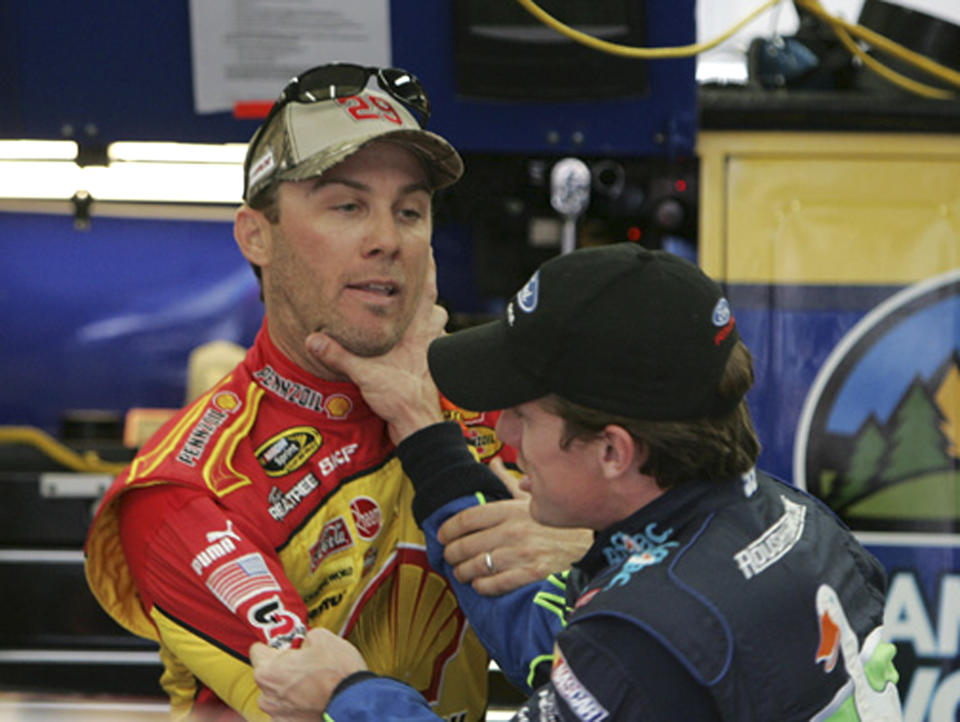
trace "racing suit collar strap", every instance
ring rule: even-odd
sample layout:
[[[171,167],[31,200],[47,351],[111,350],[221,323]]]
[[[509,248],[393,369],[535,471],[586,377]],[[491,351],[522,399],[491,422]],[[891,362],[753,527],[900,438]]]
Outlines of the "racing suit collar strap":
[[[662,495],[624,519],[596,533],[593,544],[583,558],[573,565],[591,577],[611,563],[605,550],[611,547],[613,539],[622,535],[629,537],[651,531],[655,534],[662,534],[669,530],[677,536],[694,516],[701,517],[704,512],[730,504],[740,493],[739,479],[726,482],[686,482],[668,490]]]
[[[366,404],[358,387],[350,381],[332,381],[320,378],[304,370],[289,359],[277,348],[270,337],[266,317],[245,360],[251,374],[263,385],[268,380],[275,386],[297,385],[325,398],[341,398],[349,401],[351,419],[356,419],[359,412],[366,416],[374,414]]]

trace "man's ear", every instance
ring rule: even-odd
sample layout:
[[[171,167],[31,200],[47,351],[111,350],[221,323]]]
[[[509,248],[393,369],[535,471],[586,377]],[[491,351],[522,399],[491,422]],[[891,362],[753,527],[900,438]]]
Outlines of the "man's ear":
[[[272,245],[272,230],[269,222],[262,212],[256,210],[245,204],[236,211],[234,227],[234,237],[244,257],[253,264],[260,266],[268,265],[270,260]]]
[[[605,478],[612,479],[618,477],[632,469],[639,468],[647,455],[646,445],[636,439],[625,429],[621,426],[611,424],[605,427],[599,440],[599,463]]]

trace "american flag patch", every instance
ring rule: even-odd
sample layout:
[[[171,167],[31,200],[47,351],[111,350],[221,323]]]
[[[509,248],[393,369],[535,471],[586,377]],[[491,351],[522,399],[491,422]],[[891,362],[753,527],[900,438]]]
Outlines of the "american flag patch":
[[[264,559],[259,553],[252,553],[217,567],[207,578],[206,585],[217,598],[233,612],[247,599],[264,592],[282,591],[280,587],[268,568]]]

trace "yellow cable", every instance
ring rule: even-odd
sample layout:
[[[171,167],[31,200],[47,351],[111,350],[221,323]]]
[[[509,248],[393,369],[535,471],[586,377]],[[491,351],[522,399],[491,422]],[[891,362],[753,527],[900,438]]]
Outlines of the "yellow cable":
[[[910,92],[926,97],[936,99],[951,99],[956,97],[954,93],[948,90],[937,88],[912,79],[895,71],[881,63],[860,48],[847,31],[839,27],[832,27],[833,31],[848,50],[857,57],[870,69],[890,82]]]
[[[871,70],[891,82],[913,93],[935,99],[951,99],[957,96],[952,92],[921,83],[894,71],[863,51],[851,37],[855,36],[883,51],[949,83],[960,86],[960,73],[938,63],[858,24],[852,24],[829,14],[820,4],[819,0],[796,0],[797,6],[805,8],[828,24],[846,48]],[[522,7],[541,22],[576,42],[610,54],[643,59],[654,59],[688,57],[715,47],[728,39],[749,22],[783,0],[768,0],[727,31],[710,41],[683,46],[651,48],[639,48],[608,42],[579,31],[561,22],[542,9],[532,0],[516,0]]]
[[[0,444],[21,444],[36,447],[52,459],[72,470],[80,472],[101,473],[116,475],[125,468],[128,464],[103,461],[94,451],[88,451],[81,455],[56,440],[38,428],[25,426],[0,426]]]
[[[759,7],[718,37],[710,41],[683,46],[650,48],[631,47],[602,40],[577,30],[561,22],[546,12],[531,0],[516,0],[522,7],[544,24],[577,42],[607,53],[628,57],[646,59],[676,58],[692,56],[717,46],[728,39],[755,18],[783,0],[767,0]]]
[[[960,86],[960,73],[936,62],[897,43],[859,24],[852,24],[831,15],[824,9],[818,0],[796,0],[798,6],[808,10],[827,23],[839,35],[840,29],[863,40],[879,50],[906,62],[950,84]],[[877,69],[871,63],[871,69]],[[862,59],[863,55],[857,54]],[[895,72],[886,68],[891,73]]]

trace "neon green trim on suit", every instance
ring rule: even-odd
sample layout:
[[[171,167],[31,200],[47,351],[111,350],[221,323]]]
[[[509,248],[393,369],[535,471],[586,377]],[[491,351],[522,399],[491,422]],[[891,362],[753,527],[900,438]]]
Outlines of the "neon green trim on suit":
[[[566,580],[569,574],[569,570],[556,574],[551,574],[547,577],[547,581],[560,589],[565,590],[566,588]]]
[[[553,655],[552,653],[550,654],[540,655],[536,657],[530,662],[529,669],[529,673],[526,681],[528,688],[533,689],[533,681],[536,668],[544,661],[549,661],[552,665]]]
[[[536,592],[533,600],[534,604],[554,613],[559,617],[563,626],[567,626],[564,618],[565,604],[565,600],[563,596],[548,593],[544,591]]]

